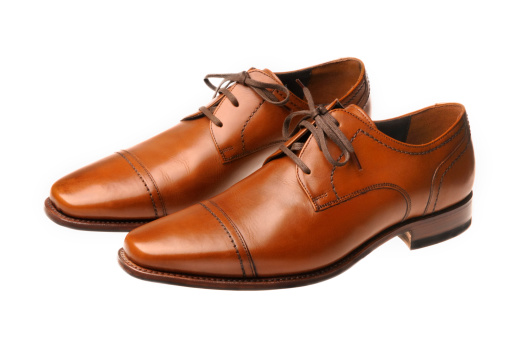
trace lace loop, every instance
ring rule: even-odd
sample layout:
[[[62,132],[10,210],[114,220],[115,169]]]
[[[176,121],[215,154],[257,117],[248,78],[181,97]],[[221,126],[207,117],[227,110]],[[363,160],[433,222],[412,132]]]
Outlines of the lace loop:
[[[295,135],[300,129],[304,128],[308,130],[314,137],[320,150],[331,165],[335,167],[343,166],[352,158],[360,170],[362,169],[350,140],[342,132],[339,127],[339,123],[331,115],[324,105],[320,105],[316,107],[313,100],[309,89],[303,85],[300,81],[296,81],[300,84],[309,106],[308,110],[294,112],[288,115],[283,124],[283,133],[284,137],[288,138]],[[293,160],[300,169],[307,174],[312,173],[309,168],[294,152],[303,149],[304,142],[294,142],[289,149],[286,145],[281,145],[280,150]],[[333,158],[328,147],[327,139],[331,140],[333,143],[339,147],[343,154],[339,159]],[[297,124],[292,128],[290,126],[292,121],[296,116],[301,118]],[[313,119],[313,122],[308,121]]]
[[[239,73],[225,74],[210,74],[204,77],[204,81],[207,86],[214,91],[213,99],[219,94],[223,94],[235,107],[239,107],[239,102],[232,92],[228,89],[234,82],[249,87],[253,90],[264,100],[269,103],[276,105],[284,105],[289,101],[290,93],[286,87],[280,84],[263,82],[252,79],[247,71],[244,71]],[[213,113],[209,108],[203,106],[198,109],[211,120],[217,126],[221,127],[223,124]],[[280,91],[285,94],[285,98],[280,102],[275,95],[267,89],[272,89]],[[222,78],[222,80],[218,86],[213,85],[210,80],[212,78]]]

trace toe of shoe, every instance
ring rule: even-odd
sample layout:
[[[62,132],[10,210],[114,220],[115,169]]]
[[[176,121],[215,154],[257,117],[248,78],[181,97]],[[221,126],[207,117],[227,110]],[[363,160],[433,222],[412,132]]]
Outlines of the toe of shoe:
[[[235,243],[221,224],[203,205],[197,204],[184,210],[157,220],[133,230],[125,237],[124,250],[128,258],[140,266],[154,270],[185,274],[230,277],[241,277],[246,275],[243,264]]]
[[[150,192],[137,174],[120,155],[112,155],[80,169],[62,178],[53,184],[50,193],[50,199],[57,210],[71,217],[89,219],[151,219],[157,217],[157,211],[151,199]]]

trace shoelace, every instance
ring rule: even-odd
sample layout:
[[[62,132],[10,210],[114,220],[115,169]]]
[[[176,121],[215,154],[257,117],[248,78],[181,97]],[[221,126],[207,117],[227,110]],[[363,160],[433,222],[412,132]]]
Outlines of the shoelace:
[[[335,167],[343,166],[352,158],[360,170],[362,169],[350,140],[346,137],[340,129],[340,124],[331,115],[327,109],[322,104],[316,107],[313,100],[309,89],[302,84],[298,79],[297,81],[302,88],[309,106],[308,110],[297,111],[288,115],[285,120],[283,126],[283,136],[288,138],[296,134],[300,129],[305,128],[313,135],[317,142],[319,148],[323,153],[328,161]],[[302,149],[305,142],[294,142],[289,149],[286,145],[280,145],[280,150],[293,160],[300,169],[307,174],[312,173],[309,168],[294,152]],[[340,148],[343,154],[338,160],[334,159],[330,153],[326,139],[329,139]],[[290,130],[291,121],[298,116],[302,118],[299,123]],[[309,119],[315,120],[313,124]],[[339,160],[344,157],[343,161]]]
[[[239,103],[234,94],[229,89],[230,85],[234,82],[250,87],[253,90],[263,99],[267,102],[276,105],[284,105],[289,101],[290,93],[288,89],[283,85],[263,82],[252,79],[248,72],[244,71],[239,73],[225,74],[210,74],[205,77],[204,81],[208,87],[215,91],[213,98],[215,98],[218,94],[222,94],[228,98],[235,107],[239,107]],[[198,109],[213,122],[217,126],[222,127],[223,123],[213,113],[209,108],[203,106]],[[275,95],[267,89],[273,89],[278,90],[284,93],[286,97],[280,102]],[[211,83],[210,78],[221,78],[223,79],[217,87]]]

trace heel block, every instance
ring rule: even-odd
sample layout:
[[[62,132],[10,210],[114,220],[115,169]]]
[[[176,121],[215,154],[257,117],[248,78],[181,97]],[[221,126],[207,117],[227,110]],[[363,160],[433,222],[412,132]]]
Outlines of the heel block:
[[[399,236],[411,250],[425,247],[445,241],[454,237],[462,233],[470,227],[472,219],[472,191],[464,200],[443,210],[417,219],[406,227],[408,230],[401,234]]]

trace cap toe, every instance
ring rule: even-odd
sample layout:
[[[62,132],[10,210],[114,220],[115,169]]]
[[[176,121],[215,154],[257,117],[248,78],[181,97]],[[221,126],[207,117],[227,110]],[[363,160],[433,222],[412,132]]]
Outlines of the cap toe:
[[[187,274],[215,276],[241,277],[245,275],[240,258],[235,248],[235,244],[221,225],[218,219],[202,204],[198,204],[135,229],[126,236],[124,244],[124,250],[129,259],[141,266],[154,270]]]
[[[147,187],[129,164],[119,154],[115,154],[82,168],[62,178],[53,184],[50,194],[50,200],[59,211],[71,217],[89,219],[152,219],[157,217],[156,208],[152,201]]]

